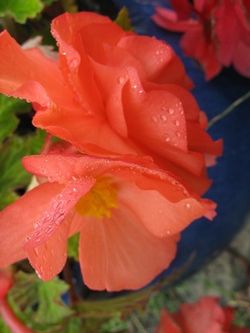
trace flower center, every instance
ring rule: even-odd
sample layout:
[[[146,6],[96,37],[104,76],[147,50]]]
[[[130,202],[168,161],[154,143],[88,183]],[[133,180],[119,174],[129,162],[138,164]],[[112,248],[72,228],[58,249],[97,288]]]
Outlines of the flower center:
[[[112,209],[117,207],[117,186],[112,180],[112,178],[108,177],[104,177],[99,179],[89,193],[81,198],[76,205],[75,208],[78,213],[83,216],[99,218],[106,217],[111,217],[112,213]]]

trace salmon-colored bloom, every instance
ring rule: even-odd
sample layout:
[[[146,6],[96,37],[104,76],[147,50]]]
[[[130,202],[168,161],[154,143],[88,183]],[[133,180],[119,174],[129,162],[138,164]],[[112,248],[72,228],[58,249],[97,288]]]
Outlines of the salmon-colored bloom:
[[[204,297],[195,303],[191,304],[183,304],[178,312],[170,315],[166,309],[162,311],[160,323],[155,333],[250,333],[250,329],[247,328],[237,327],[233,324],[233,309],[229,307],[223,308],[219,303],[217,297]]]
[[[11,308],[8,302],[7,297],[8,292],[11,287],[13,282],[11,273],[9,271],[5,270],[0,270],[0,315],[11,330],[12,333],[32,333],[34,332],[27,327],[17,318],[15,314]]]
[[[114,156],[128,154],[138,156],[150,155],[159,166],[178,175],[188,188],[200,194],[206,191],[210,183],[206,174],[205,155],[218,156],[221,152],[221,142],[213,142],[205,130],[206,122],[195,100],[187,90],[191,85],[183,66],[171,47],[153,37],[141,36],[131,32],[125,32],[108,18],[94,13],[83,13],[65,14],[58,17],[52,22],[52,33],[56,40],[59,48],[59,60],[48,59],[37,49],[23,50],[5,30],[0,36],[0,92],[5,94],[23,98],[33,103],[36,113],[33,120],[33,124],[76,146],[81,152],[96,155]]]
[[[27,257],[39,276],[45,280],[51,279],[63,269],[67,255],[67,238],[80,231],[79,259],[83,277],[86,284],[91,288],[100,290],[105,289],[110,290],[133,289],[140,288],[149,282],[168,266],[175,256],[179,233],[195,219],[204,216],[213,217],[214,204],[206,200],[200,200],[194,196],[172,175],[159,169],[149,160],[141,160],[139,165],[135,158],[113,159],[92,157],[70,152],[66,148],[64,154],[59,154],[52,150],[49,154],[26,157],[23,162],[26,169],[37,176],[43,182],[0,213],[0,268]]]
[[[162,27],[172,31],[185,32],[181,40],[181,45],[185,53],[189,56],[197,60],[203,67],[207,79],[211,79],[220,72],[223,67],[233,65],[238,72],[246,77],[250,77],[250,8],[248,0],[227,0],[223,1],[215,0],[194,0],[192,5],[188,0],[171,0],[174,10],[160,7],[156,8],[156,13],[153,17],[154,21]]]

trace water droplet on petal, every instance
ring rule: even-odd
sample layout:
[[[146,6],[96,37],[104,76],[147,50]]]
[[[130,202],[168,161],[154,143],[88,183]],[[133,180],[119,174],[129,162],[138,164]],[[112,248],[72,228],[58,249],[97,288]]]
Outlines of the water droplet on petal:
[[[152,119],[155,124],[157,121],[157,117],[155,116],[153,116]]]
[[[164,114],[160,116],[161,120],[164,122],[166,122],[167,119],[166,114],[165,116]]]
[[[180,132],[176,132],[176,135],[177,137],[181,137],[181,133]]]
[[[165,139],[166,142],[170,142],[170,138],[167,136]]]
[[[123,84],[125,82],[125,78],[121,76],[122,77],[120,77],[117,79],[119,84]]]
[[[191,204],[190,203],[186,203],[186,208],[190,209],[191,208]]]
[[[168,113],[172,115],[173,113],[174,115],[174,109],[170,108],[169,107]]]
[[[180,126],[180,122],[177,120],[176,119],[175,124],[178,128]]]

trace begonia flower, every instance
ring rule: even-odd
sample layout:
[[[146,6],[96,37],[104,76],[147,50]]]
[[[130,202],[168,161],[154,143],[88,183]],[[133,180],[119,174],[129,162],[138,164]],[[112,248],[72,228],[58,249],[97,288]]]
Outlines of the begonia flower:
[[[192,4],[187,0],[175,0],[171,2],[173,6],[173,10],[167,8],[157,7],[156,12],[153,18],[158,25],[170,31],[185,32],[181,40],[181,45],[186,55],[194,58],[201,64],[205,72],[206,78],[209,80],[215,76],[222,70],[223,66],[227,67],[231,65],[242,75],[250,78],[250,8],[248,0],[194,0]]]
[[[171,314],[165,309],[162,311],[160,323],[155,333],[250,333],[250,329],[236,326],[233,323],[233,316],[234,312],[232,308],[228,307],[223,308],[216,297],[207,296],[192,304],[182,304],[178,312]]]
[[[11,330],[12,333],[33,333],[33,331],[24,325],[20,320],[15,314],[11,308],[8,302],[7,297],[9,291],[12,286],[13,282],[12,276],[10,272],[6,270],[0,270],[0,316]]]
[[[67,239],[80,231],[79,252],[79,260],[84,281],[91,289],[104,290],[138,289],[148,283],[168,266],[176,255],[176,247],[180,232],[195,219],[202,216],[213,217],[215,205],[209,201],[192,194],[171,174],[161,170],[148,159],[140,159],[140,164],[133,156],[122,159],[100,158],[73,153],[66,149],[63,155],[52,149],[47,154],[25,157],[23,161],[26,170],[37,176],[41,183],[5,209],[0,214],[0,267],[4,267],[27,257],[41,279],[49,280],[62,270],[67,257]]]
[[[126,32],[108,18],[94,13],[83,12],[74,14],[63,14],[52,21],[52,33],[56,40],[59,48],[58,60],[46,58],[38,49],[23,50],[5,30],[0,35],[0,92],[9,95],[25,99],[33,103],[36,113],[33,120],[34,125],[74,145],[83,153],[99,156],[117,156],[127,155],[142,156],[149,155],[162,168],[178,175],[187,188],[202,195],[210,185],[206,172],[206,155],[217,156],[221,154],[221,141],[214,142],[206,132],[206,121],[195,100],[187,89],[192,85],[185,72],[183,65],[170,46],[153,37],[141,36],[131,32]]]

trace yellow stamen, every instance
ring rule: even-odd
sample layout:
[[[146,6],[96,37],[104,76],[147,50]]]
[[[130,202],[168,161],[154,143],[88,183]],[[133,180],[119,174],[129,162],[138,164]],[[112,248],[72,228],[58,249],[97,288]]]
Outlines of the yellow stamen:
[[[79,214],[83,216],[99,218],[104,217],[111,217],[112,213],[112,209],[117,207],[117,186],[112,180],[112,178],[108,177],[104,177],[99,179],[89,193],[81,198],[75,206],[76,210]]]

